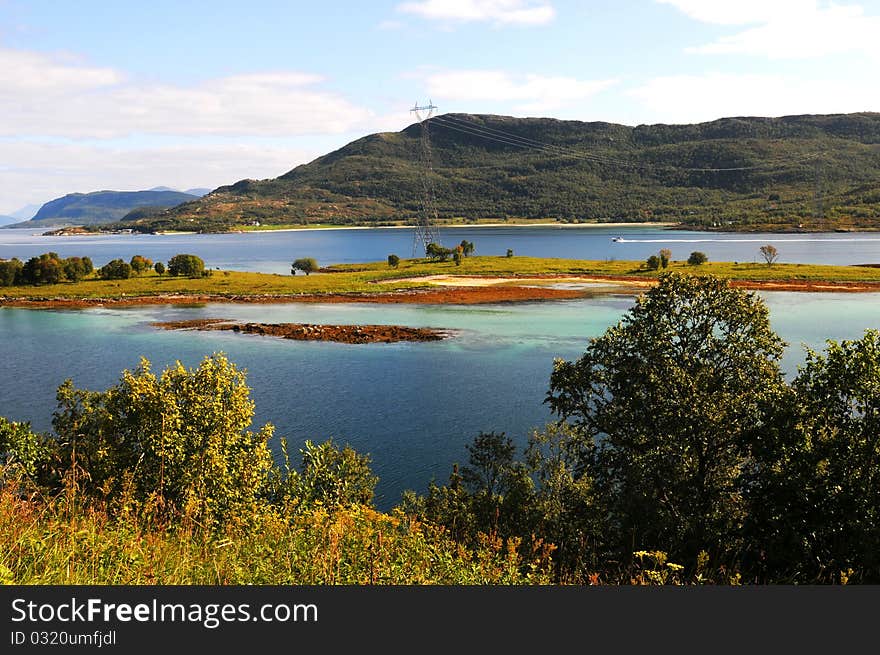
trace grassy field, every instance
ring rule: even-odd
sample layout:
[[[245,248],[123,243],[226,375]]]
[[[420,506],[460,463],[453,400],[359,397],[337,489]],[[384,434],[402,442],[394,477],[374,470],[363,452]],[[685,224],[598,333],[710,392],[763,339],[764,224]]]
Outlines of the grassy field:
[[[467,257],[459,267],[452,262],[429,262],[423,259],[402,260],[398,268],[391,268],[384,262],[332,266],[312,275],[287,275],[213,270],[210,277],[190,278],[159,276],[152,272],[125,280],[101,280],[93,277],[79,282],[37,286],[13,286],[0,288],[0,299],[54,298],[81,299],[168,295],[214,295],[218,296],[375,293],[424,287],[426,283],[401,279],[435,275],[527,276],[545,275],[623,276],[648,279],[656,277],[660,272],[646,270],[640,261],[604,261],[517,257]],[[880,268],[797,264],[711,263],[693,267],[683,262],[671,262],[667,270],[700,274],[710,274],[733,280],[765,281],[860,282],[880,283]]]

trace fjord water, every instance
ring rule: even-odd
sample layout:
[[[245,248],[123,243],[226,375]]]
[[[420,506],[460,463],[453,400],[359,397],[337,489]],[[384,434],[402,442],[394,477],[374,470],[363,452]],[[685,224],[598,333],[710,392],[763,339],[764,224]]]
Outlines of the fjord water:
[[[543,402],[554,357],[573,359],[582,353],[589,337],[599,335],[632,305],[632,295],[601,295],[570,301],[469,306],[326,304],[159,306],[71,311],[0,309],[0,356],[5,372],[0,378],[0,415],[31,422],[39,430],[49,429],[56,387],[69,376],[79,388],[104,389],[116,382],[122,369],[136,367],[141,356],[147,357],[158,371],[178,360],[191,367],[212,352],[223,351],[238,365],[246,369],[256,407],[255,424],[271,421],[296,450],[306,438],[319,441],[331,436],[373,456],[373,469],[380,478],[376,504],[385,509],[398,502],[403,489],[423,491],[430,480],[445,481],[453,463],[466,461],[466,446],[479,431],[504,431],[522,445],[531,429],[543,426],[551,417]],[[880,327],[880,294],[817,294],[773,292],[761,294],[770,307],[772,325],[790,344],[783,366],[790,374],[803,359],[802,343],[819,349],[826,338],[858,338],[866,327]],[[268,322],[395,324],[453,329],[454,337],[442,342],[357,345],[293,341],[221,332],[162,331],[150,326],[153,321],[212,317]]]
[[[511,248],[516,255],[603,260],[643,260],[663,247],[672,250],[672,260],[686,260],[691,252],[698,250],[706,253],[710,261],[760,262],[759,247],[767,243],[777,247],[780,262],[827,264],[853,264],[880,263],[880,234],[862,233],[770,234],[745,234],[694,232],[635,225],[622,227],[597,226],[483,227],[441,228],[440,239],[444,245],[456,244],[465,238],[475,244],[477,255],[503,255]],[[117,257],[128,260],[134,253],[164,262],[177,253],[192,253],[201,256],[210,268],[289,274],[291,261],[301,257],[314,257],[322,265],[376,261],[384,261],[392,252],[403,258],[424,255],[413,251],[413,231],[408,228],[384,228],[216,234],[106,235],[46,237],[39,235],[39,228],[24,229],[0,229],[0,258],[17,257],[22,260],[52,250],[63,256],[89,256],[98,267]],[[616,237],[623,237],[618,243],[611,240]]]

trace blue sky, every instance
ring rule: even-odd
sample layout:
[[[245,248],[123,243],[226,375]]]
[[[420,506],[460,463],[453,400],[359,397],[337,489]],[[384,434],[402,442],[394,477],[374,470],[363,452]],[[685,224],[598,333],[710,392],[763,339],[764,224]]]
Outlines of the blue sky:
[[[821,0],[637,0],[582,2],[563,0],[399,0],[351,2],[209,1],[148,2],[0,0],[0,215],[77,190],[214,187],[241,179],[273,177],[366,133],[401,129],[413,121],[407,108],[430,97],[442,112],[490,113],[626,123],[695,123],[725,116],[880,111],[880,0],[826,2]]]

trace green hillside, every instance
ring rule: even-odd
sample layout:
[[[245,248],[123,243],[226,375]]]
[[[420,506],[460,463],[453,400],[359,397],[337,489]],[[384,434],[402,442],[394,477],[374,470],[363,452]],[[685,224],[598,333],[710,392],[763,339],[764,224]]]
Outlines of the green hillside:
[[[446,114],[429,120],[434,167],[429,179],[435,190],[438,215],[442,220],[517,219],[527,218],[569,221],[674,221],[701,228],[748,229],[870,229],[880,227],[880,113],[729,118],[693,125],[624,125],[485,115]],[[420,126],[415,124],[400,132],[369,135],[272,180],[243,180],[167,211],[125,222],[126,226],[152,229],[225,230],[253,224],[380,224],[412,222],[421,210],[423,182],[420,158]]]

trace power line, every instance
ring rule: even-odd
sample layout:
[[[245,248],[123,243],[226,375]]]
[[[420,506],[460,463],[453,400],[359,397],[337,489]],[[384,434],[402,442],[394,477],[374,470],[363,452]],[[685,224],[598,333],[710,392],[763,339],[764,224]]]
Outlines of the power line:
[[[412,257],[416,257],[418,247],[422,246],[422,253],[426,252],[429,244],[439,241],[439,232],[437,226],[438,213],[437,211],[431,146],[429,128],[429,121],[437,108],[429,99],[428,105],[420,107],[417,102],[411,110],[419,121],[421,130],[420,149],[420,155],[422,186],[421,213],[414,231]]]
[[[452,130],[508,145],[547,153],[573,157],[606,165],[627,167],[658,171],[663,170],[674,172],[742,172],[754,170],[775,169],[779,170],[817,157],[820,153],[812,152],[796,157],[783,157],[751,166],[719,167],[686,167],[662,164],[628,161],[588,152],[570,147],[544,143],[530,138],[488,127],[450,115],[433,117],[432,121]]]

